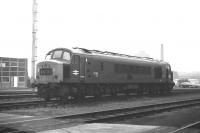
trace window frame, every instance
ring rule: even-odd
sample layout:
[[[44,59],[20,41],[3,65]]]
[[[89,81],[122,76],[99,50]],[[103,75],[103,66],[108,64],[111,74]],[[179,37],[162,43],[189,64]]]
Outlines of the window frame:
[[[55,50],[50,53],[47,54],[45,58],[45,60],[50,60],[53,59],[51,60],[58,59],[63,60],[70,61],[72,56],[71,57],[71,52],[70,52],[66,50],[58,49],[60,50]],[[55,56],[57,52],[61,52],[59,54],[59,56]],[[66,53],[69,55],[65,56],[65,54]],[[64,57],[68,57],[68,59],[66,58]]]

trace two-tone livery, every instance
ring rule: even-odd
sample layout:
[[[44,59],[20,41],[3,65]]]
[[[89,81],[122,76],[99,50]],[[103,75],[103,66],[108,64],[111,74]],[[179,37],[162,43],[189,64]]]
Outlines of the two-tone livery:
[[[48,100],[52,98],[56,98],[67,99],[70,97],[77,98],[82,98],[86,96],[92,96],[99,97],[103,95],[115,95],[118,93],[123,93],[127,94],[132,93],[144,94],[142,93],[161,94],[166,93],[171,91],[174,85],[172,73],[171,69],[170,64],[150,58],[147,58],[115,53],[106,51],[90,50],[82,48],[75,48],[71,49],[61,48],[56,48],[47,53],[46,60],[37,64],[36,80],[36,84],[38,91],[39,96]]]

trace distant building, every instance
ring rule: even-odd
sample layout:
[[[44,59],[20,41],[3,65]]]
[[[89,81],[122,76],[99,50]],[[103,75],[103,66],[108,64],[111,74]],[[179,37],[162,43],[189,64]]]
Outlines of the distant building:
[[[27,59],[25,58],[12,58],[0,57],[0,88],[6,88],[19,87],[23,88],[27,87],[28,72],[27,71]]]
[[[192,79],[199,79],[200,81],[200,72],[190,72],[186,73],[187,72],[183,73],[179,73],[179,78],[183,78]]]
[[[173,71],[173,77],[174,79],[178,79],[179,77],[179,75],[177,71]]]

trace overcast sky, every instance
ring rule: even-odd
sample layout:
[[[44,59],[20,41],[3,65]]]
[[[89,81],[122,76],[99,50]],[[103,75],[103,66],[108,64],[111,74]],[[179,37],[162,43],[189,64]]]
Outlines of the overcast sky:
[[[38,21],[37,26],[38,30],[37,34],[38,40],[38,60],[44,59],[45,53],[53,48],[60,47],[70,48],[73,47],[82,47],[90,49],[106,50],[116,52],[133,55],[144,52],[153,58],[160,59],[160,45],[164,43],[164,59],[171,64],[173,70],[183,72],[200,71],[200,4],[200,0],[37,0],[38,4]],[[0,57],[17,57],[28,58],[29,62],[29,73],[31,64],[32,33],[32,0],[1,0],[0,5]]]

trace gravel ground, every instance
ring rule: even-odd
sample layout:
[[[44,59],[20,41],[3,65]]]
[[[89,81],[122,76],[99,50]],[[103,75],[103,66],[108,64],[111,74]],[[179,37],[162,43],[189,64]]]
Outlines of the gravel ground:
[[[141,97],[129,96],[119,96],[115,98],[110,98],[106,97],[98,100],[92,99],[85,100],[80,102],[69,103],[61,105],[56,105],[58,104],[52,105],[47,105],[47,107],[28,108],[2,111],[2,113],[7,113],[18,114],[36,116],[51,116],[66,115],[77,114],[81,113],[97,111],[104,110],[119,108],[128,107],[140,106],[142,105],[153,104],[163,102],[178,100],[182,100],[190,98],[200,97],[200,93],[189,93],[188,95],[184,94],[185,95],[173,93],[171,95],[167,96],[151,97],[145,96]]]

